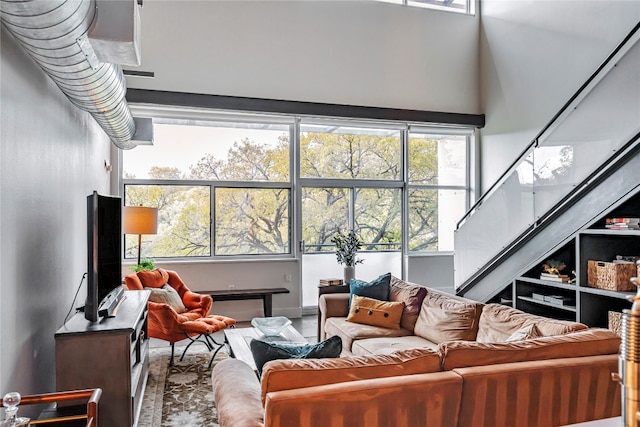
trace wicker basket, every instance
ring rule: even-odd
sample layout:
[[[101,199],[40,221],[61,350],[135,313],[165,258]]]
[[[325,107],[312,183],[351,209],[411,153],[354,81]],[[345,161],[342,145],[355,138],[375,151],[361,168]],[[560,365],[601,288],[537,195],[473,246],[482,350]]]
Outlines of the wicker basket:
[[[621,337],[622,331],[622,312],[610,311],[608,313],[608,329],[609,329]]]
[[[635,277],[637,272],[635,264],[626,264],[588,260],[587,265],[587,285],[590,287],[616,291],[631,291],[637,289],[630,281],[631,277]]]

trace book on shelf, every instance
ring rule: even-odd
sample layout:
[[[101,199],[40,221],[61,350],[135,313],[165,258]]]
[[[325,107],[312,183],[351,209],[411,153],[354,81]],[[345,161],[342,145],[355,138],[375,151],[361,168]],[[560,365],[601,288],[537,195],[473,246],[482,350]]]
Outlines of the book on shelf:
[[[320,279],[319,284],[321,286],[332,286],[343,285],[343,280],[338,278],[330,278],[326,279]]]
[[[568,283],[570,282],[570,278],[568,275],[564,274],[555,274],[542,272],[541,274],[540,272],[540,279],[543,280],[558,282],[564,283]]]
[[[542,301],[544,301],[544,294],[536,293],[537,292],[532,292],[532,296],[531,294],[532,299]]]
[[[604,228],[611,230],[640,230],[640,225],[620,224],[608,224],[604,226],[606,227]]]
[[[572,298],[559,295],[545,295],[544,300],[544,301],[549,303],[551,304],[565,306],[570,306],[575,304],[575,300]]]
[[[612,218],[606,218],[605,221],[606,224],[640,224],[640,218],[636,217],[614,217]]]
[[[613,230],[640,230],[640,218],[634,217],[620,217],[616,218],[605,218],[605,228]]]

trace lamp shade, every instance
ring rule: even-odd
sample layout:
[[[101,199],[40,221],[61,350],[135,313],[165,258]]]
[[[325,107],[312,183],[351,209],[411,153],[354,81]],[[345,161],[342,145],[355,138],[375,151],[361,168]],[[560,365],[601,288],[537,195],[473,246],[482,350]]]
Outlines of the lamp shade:
[[[124,234],[157,234],[157,208],[143,207],[132,207],[126,206],[124,209]]]

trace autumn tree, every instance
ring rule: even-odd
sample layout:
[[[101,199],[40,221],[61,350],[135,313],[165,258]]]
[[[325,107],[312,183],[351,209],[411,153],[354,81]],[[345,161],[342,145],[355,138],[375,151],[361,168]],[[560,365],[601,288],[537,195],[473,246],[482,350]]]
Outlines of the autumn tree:
[[[292,224],[288,135],[283,133],[275,144],[260,144],[246,138],[235,142],[223,159],[207,153],[184,173],[176,168],[154,167],[149,171],[152,179],[203,181],[203,185],[127,185],[126,204],[159,207],[160,232],[152,245],[142,246],[155,256],[208,256],[211,249],[211,217],[214,222],[214,250],[217,255],[241,254],[289,253],[291,249],[290,232]],[[352,180],[377,180],[402,181],[400,136],[382,136],[339,133],[303,132],[300,138],[300,178],[334,179],[341,183],[339,187],[302,187],[302,236],[308,251],[333,251],[331,240],[336,231],[347,229],[350,205],[350,192],[355,191],[354,219],[358,233],[365,243],[363,250],[399,250],[401,239],[401,188],[368,188],[349,185]],[[437,190],[412,189],[409,194],[410,246],[411,250],[432,250],[437,244]],[[438,140],[413,138],[409,148],[410,182],[417,184],[437,184],[438,158]],[[211,193],[214,197],[215,213],[210,213]],[[208,190],[213,182],[213,194]]]

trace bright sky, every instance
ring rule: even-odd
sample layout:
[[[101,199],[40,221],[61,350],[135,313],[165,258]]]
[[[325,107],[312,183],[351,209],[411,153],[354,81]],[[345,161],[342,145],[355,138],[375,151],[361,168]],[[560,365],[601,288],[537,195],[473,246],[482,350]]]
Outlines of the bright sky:
[[[154,146],[138,146],[130,150],[123,151],[123,168],[125,173],[132,174],[141,179],[149,178],[148,173],[152,166],[169,167],[178,167],[182,173],[189,173],[189,166],[194,165],[207,154],[212,154],[218,159],[226,159],[228,151],[235,142],[240,142],[244,137],[256,143],[276,145],[279,136],[287,133],[282,130],[273,130],[180,125],[174,124],[154,124]]]

